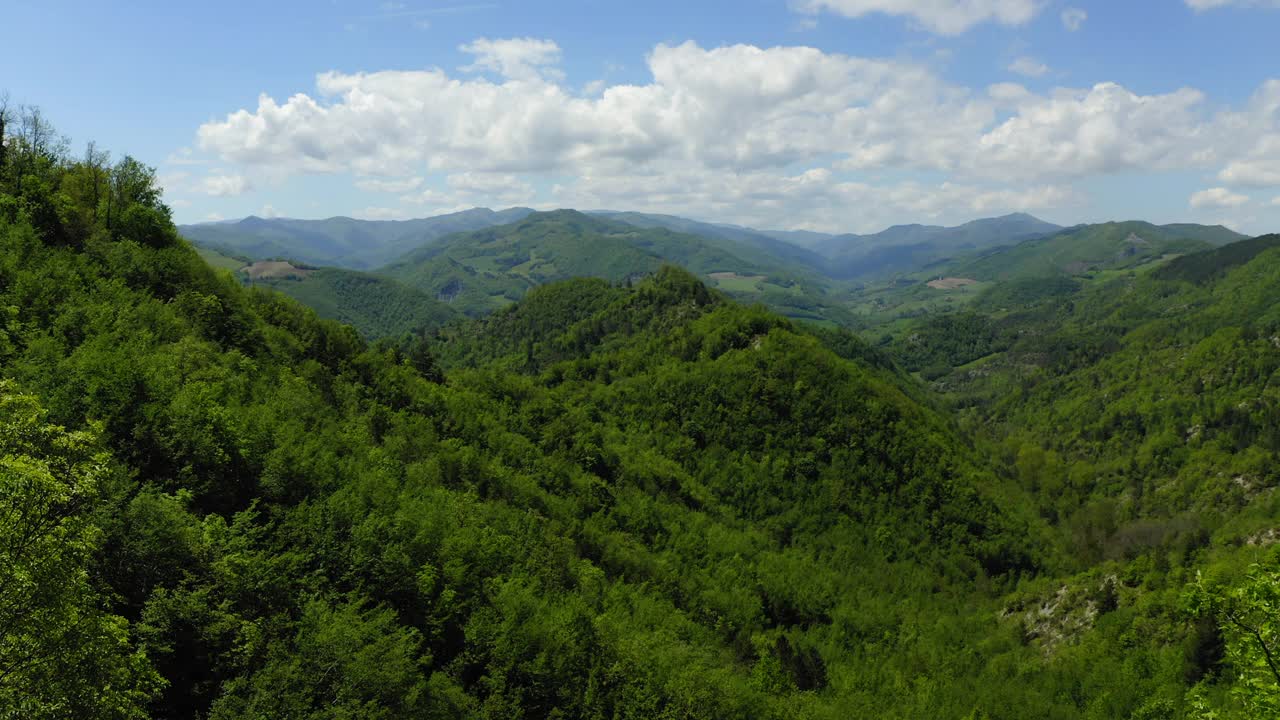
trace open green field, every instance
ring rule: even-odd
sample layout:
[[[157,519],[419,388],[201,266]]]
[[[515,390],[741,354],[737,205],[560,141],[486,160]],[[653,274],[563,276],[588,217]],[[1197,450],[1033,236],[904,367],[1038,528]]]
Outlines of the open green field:
[[[234,272],[244,267],[247,263],[239,259],[226,255],[214,250],[202,247],[196,247],[197,253],[210,265],[216,268],[227,270]]]

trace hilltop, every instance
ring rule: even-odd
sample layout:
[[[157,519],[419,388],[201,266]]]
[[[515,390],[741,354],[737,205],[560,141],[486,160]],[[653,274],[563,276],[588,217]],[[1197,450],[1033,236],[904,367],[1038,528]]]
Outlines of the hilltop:
[[[423,219],[378,221],[336,217],[320,220],[248,217],[234,221],[179,226],[179,232],[197,245],[229,254],[256,260],[281,258],[309,264],[359,270],[369,270],[386,264],[410,251],[449,234],[513,222],[533,211],[523,208],[513,208],[495,212],[484,207]]]
[[[482,314],[520,299],[530,288],[557,280],[578,277],[595,277],[618,283],[647,276],[666,263],[679,265],[738,296],[764,302],[789,315],[819,320],[838,315],[839,309],[819,300],[824,281],[811,271],[761,251],[725,239],[675,232],[664,227],[644,227],[567,210],[532,214],[518,222],[474,232],[453,235],[417,250],[378,272],[428,292],[471,316]]]

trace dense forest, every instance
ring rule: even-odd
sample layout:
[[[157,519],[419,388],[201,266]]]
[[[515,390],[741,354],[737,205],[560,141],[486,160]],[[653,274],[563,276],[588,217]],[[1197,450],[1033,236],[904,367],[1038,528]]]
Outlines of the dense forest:
[[[1264,717],[1280,710],[1277,530],[1275,373],[1280,322],[1273,299],[1280,250],[1215,251],[1156,275],[1036,297],[920,328],[910,355],[734,302],[684,270],[664,264],[641,278],[568,280],[533,288],[517,303],[470,322],[372,341],[286,297],[213,268],[176,232],[150,167],[90,147],[78,158],[36,109],[6,108],[0,127],[0,717],[25,718],[662,718],[1066,718]],[[929,385],[907,371],[936,367]],[[930,331],[948,339],[931,353]]]

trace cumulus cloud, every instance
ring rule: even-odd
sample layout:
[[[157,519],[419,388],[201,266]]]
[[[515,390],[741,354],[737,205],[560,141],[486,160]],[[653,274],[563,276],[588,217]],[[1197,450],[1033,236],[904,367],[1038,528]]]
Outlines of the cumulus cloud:
[[[245,176],[220,174],[206,177],[199,184],[200,191],[208,195],[216,197],[228,197],[241,195],[251,189],[251,184]]]
[[[1017,74],[1029,77],[1041,77],[1050,71],[1048,66],[1030,57],[1023,56],[1018,58],[1008,66],[1008,70]]]
[[[1201,156],[1201,138],[1205,130],[1199,109],[1205,98],[1198,90],[1184,89],[1166,95],[1138,95],[1114,83],[1101,83],[1087,90],[1058,89],[1047,97],[1032,94],[1018,104],[1016,114],[980,136],[972,161],[976,167],[996,168],[1003,173],[1022,176],[1046,175],[1063,177],[1113,173],[1132,170],[1147,171],[1192,166],[1207,159]]]
[[[170,154],[166,158],[165,163],[169,165],[197,165],[202,161],[195,157],[193,150],[189,147],[182,147]]]
[[[411,218],[412,214],[402,208],[371,206],[355,212],[354,216],[360,219],[371,220],[402,220]]]
[[[1190,198],[1189,205],[1195,209],[1206,209],[1237,208],[1249,203],[1249,197],[1232,192],[1226,188],[1216,187],[1193,193]]]
[[[1220,181],[1229,185],[1248,187],[1280,187],[1280,79],[1265,82],[1241,111],[1224,113],[1219,120],[1219,132],[1229,149],[1230,158],[1217,177]]]
[[[955,35],[960,34],[981,23],[994,22],[1006,25],[1021,25],[1031,20],[1039,11],[1040,3],[1035,0],[793,0],[793,6],[803,12],[813,13],[828,11],[851,18],[857,18],[876,13],[908,17],[930,32],[943,35]]]
[[[474,63],[461,69],[467,72],[490,71],[510,80],[532,80],[544,78],[559,79],[563,74],[553,67],[559,62],[561,51],[554,41],[530,38],[521,38],[494,40],[482,38],[460,46],[460,50],[475,57]]]
[[[401,202],[430,209],[432,214],[440,214],[479,205],[506,206],[531,204],[536,196],[536,190],[530,183],[513,174],[465,172],[448,175],[444,189],[429,188],[419,192],[402,196]]]
[[[1061,20],[1064,27],[1071,32],[1075,32],[1081,29],[1088,17],[1088,13],[1083,9],[1074,7],[1070,7],[1063,10],[1061,14]]]
[[[413,190],[422,185],[423,177],[410,177],[412,178],[386,180],[372,179],[363,179],[356,181],[356,186],[363,190],[374,192],[397,193],[404,193]]]
[[[156,179],[159,186],[168,192],[180,190],[184,187],[191,176],[190,172],[182,171],[173,171],[159,174]]]
[[[560,58],[554,42],[527,40],[473,42],[477,65],[501,77],[454,75],[440,69],[320,74],[315,95],[299,93],[280,102],[264,94],[254,109],[242,109],[198,128],[199,149],[267,177],[291,174],[354,173],[362,189],[401,194],[415,206],[441,208],[468,204],[534,204],[540,186],[558,183],[558,204],[578,207],[637,206],[650,200],[672,210],[684,199],[725,193],[737,207],[770,212],[775,224],[819,206],[792,194],[752,207],[750,199],[771,187],[803,187],[810,196],[838,204],[845,217],[863,219],[862,201],[923,213],[909,185],[862,189],[841,183],[882,173],[932,173],[948,180],[948,191],[926,185],[919,191],[963,209],[1019,209],[1072,197],[1064,188],[1079,179],[1111,173],[1193,169],[1217,172],[1222,186],[1272,184],[1271,169],[1280,165],[1280,81],[1267,82],[1244,107],[1213,113],[1201,92],[1191,88],[1144,96],[1115,83],[1037,93],[1011,82],[976,90],[948,83],[927,66],[909,61],[861,58],[802,47],[659,45],[648,55],[649,82],[600,86],[588,97],[545,70]],[[444,183],[414,182],[424,176],[448,176]],[[610,187],[625,188],[617,197],[603,193]]]
[[[749,172],[726,175],[703,169],[672,173],[588,175],[554,189],[561,205],[590,208],[601,207],[670,212],[697,217],[725,218],[756,227],[776,226],[783,217],[788,226],[821,230],[874,231],[907,217],[925,220],[949,221],[981,215],[1040,210],[1074,204],[1079,200],[1069,187],[1042,185],[1013,189],[983,184],[902,182],[883,185],[843,180],[830,170],[816,169],[795,173]]]

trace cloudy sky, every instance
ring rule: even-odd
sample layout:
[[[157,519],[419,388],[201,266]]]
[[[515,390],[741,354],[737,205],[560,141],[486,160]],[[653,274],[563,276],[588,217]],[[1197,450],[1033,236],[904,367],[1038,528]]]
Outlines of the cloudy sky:
[[[38,105],[77,146],[88,139],[156,166],[178,221],[189,222],[245,216],[408,218],[477,206],[645,210],[762,227],[865,232],[904,222],[950,223],[1021,210],[1064,224],[1130,218],[1221,223],[1252,234],[1280,228],[1280,0],[646,0],[318,0],[314,2],[116,3],[45,1],[8,6],[6,49],[0,84],[17,101]]]

